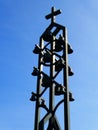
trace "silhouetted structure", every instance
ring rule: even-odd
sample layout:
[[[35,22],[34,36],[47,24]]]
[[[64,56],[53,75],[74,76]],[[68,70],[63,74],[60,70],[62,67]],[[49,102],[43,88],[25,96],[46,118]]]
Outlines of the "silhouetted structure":
[[[59,120],[57,119],[56,114],[55,114],[59,106],[63,103],[64,105],[64,130],[70,130],[69,102],[70,101],[74,101],[74,97],[73,99],[72,94],[69,90],[68,85],[68,76],[72,76],[73,74],[72,70],[71,69],[68,65],[68,54],[71,54],[73,51],[69,44],[68,45],[67,34],[67,29],[63,26],[55,22],[55,16],[60,14],[62,10],[58,10],[56,11],[53,6],[51,12],[51,13],[46,16],[45,18],[47,19],[51,19],[51,23],[40,37],[40,41],[39,45],[35,45],[33,52],[39,56],[38,64],[38,68],[34,67],[34,69],[32,73],[33,76],[37,76],[37,89],[36,93],[32,92],[32,95],[30,99],[31,101],[35,101],[36,102],[35,115],[35,125],[34,130],[44,130],[45,128],[45,123],[48,122],[48,126],[47,130],[61,130],[60,123],[59,125]],[[49,101],[49,105],[46,104],[44,99],[41,97],[48,91],[49,93],[49,98],[47,94],[47,97]],[[62,97],[63,97],[55,106],[54,104],[54,97],[59,96],[60,96],[63,95]],[[59,73],[62,73],[62,77],[63,83],[58,83],[58,81],[56,81],[56,79],[59,75]],[[46,110],[46,114],[45,114],[42,119],[41,116],[40,109],[44,109]],[[48,69],[44,72],[44,68]]]

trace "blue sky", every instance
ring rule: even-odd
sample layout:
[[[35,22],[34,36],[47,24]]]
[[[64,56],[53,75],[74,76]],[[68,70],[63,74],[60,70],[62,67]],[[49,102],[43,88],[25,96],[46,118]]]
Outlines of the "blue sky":
[[[50,20],[45,20],[44,16],[50,13],[51,7],[54,6],[58,9],[62,9],[62,14],[56,17],[58,23],[63,25],[67,27],[68,31],[68,41],[72,46],[74,50],[73,54],[69,56],[69,63],[73,69],[74,73],[75,73],[73,77],[69,77],[69,85],[76,101],[70,104],[71,124],[71,130],[87,130],[85,129],[94,130],[98,129],[98,83],[98,35],[97,37],[98,31],[98,0],[81,0],[83,1],[77,0],[73,1],[57,0],[28,0],[30,1],[24,0],[0,0],[0,73],[1,71],[0,78],[0,129],[3,130],[28,130],[26,129],[33,130],[34,128],[34,113],[35,107],[34,103],[30,102],[29,99],[31,95],[31,92],[36,90],[36,78],[31,76],[31,73],[33,69],[33,66],[37,66],[37,55],[32,54],[32,51],[36,43],[39,43],[39,39],[40,35],[44,32],[45,28],[50,24]]]

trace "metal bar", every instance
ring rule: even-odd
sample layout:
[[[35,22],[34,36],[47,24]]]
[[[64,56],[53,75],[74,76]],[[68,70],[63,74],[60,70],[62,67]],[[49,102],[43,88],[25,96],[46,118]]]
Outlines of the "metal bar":
[[[60,30],[60,28],[58,26],[53,33],[54,36],[56,36]]]
[[[52,116],[52,114],[51,113],[47,113],[40,122],[41,125],[42,122],[46,123]]]
[[[48,16],[45,16],[46,19],[50,19],[52,16],[52,15],[56,15],[54,16],[61,14],[61,10],[58,10],[56,11],[52,14],[53,13],[46,15]]]
[[[55,48],[55,38],[53,35],[53,42],[51,44],[51,50],[52,54],[51,58],[52,60],[50,66],[50,76],[51,82],[50,91],[49,95],[50,95],[49,99],[50,97],[49,102],[49,109],[51,113],[53,113],[54,107],[54,82],[53,81],[54,77],[55,65],[54,66],[55,60],[55,55],[53,55],[53,51]],[[49,126],[53,125],[52,124],[52,120],[53,122],[52,117],[49,121]],[[52,130],[52,129],[51,128],[51,130]]]
[[[66,27],[63,31],[63,35],[65,39],[65,43],[63,52],[64,54],[64,59],[66,64],[65,65],[63,73],[64,75],[63,76],[64,80],[63,78],[64,82],[63,80],[64,83],[65,88],[66,86],[66,93],[64,95],[64,122],[65,126],[64,124],[64,130],[70,130],[70,122],[69,109],[69,94],[68,81],[68,54],[67,41],[67,31]]]
[[[39,126],[40,116],[40,109],[39,105],[40,101],[40,97],[38,96],[36,101],[35,112],[35,123],[34,130],[39,130]],[[40,74],[37,79],[37,95],[40,95],[41,91],[41,81],[42,83],[40,76]],[[38,68],[41,73],[43,66],[41,63],[42,61],[42,55],[40,52],[38,62]],[[40,47],[43,48],[43,40],[44,39],[40,38]]]
[[[52,12],[51,23],[55,22],[55,15],[53,13],[55,12],[55,8],[53,6],[51,10]]]

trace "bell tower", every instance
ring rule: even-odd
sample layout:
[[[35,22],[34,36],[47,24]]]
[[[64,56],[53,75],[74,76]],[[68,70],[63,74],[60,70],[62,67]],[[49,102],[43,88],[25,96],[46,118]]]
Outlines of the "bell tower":
[[[34,67],[32,74],[32,75],[37,77],[37,79],[36,92],[32,92],[32,96],[31,96],[30,100],[35,102],[36,103],[35,110],[35,117],[34,130],[70,130],[70,117],[69,102],[75,101],[70,90],[69,89],[68,81],[68,77],[73,75],[74,74],[72,71],[72,70],[68,64],[68,54],[74,53],[71,47],[68,42],[67,35],[67,28],[57,23],[56,22],[55,17],[60,14],[61,14],[61,10],[55,10],[54,6],[53,8],[52,6],[51,13],[45,16],[46,20],[51,19],[51,23],[50,24],[42,34],[40,37],[39,44],[35,45],[35,47],[33,51],[33,53],[38,55],[38,67]],[[59,122],[60,119],[57,118],[56,113],[57,110],[62,103],[64,107],[64,115],[62,115],[64,120],[64,125],[62,128]],[[55,101],[57,97],[61,97],[62,96],[59,101],[55,104]],[[45,124],[48,123],[47,128],[45,128]],[[41,114],[41,110],[45,110],[43,112],[43,114]],[[62,79],[62,82],[58,80],[56,79]],[[59,75],[61,74],[62,76]],[[46,92],[46,96],[45,94]]]

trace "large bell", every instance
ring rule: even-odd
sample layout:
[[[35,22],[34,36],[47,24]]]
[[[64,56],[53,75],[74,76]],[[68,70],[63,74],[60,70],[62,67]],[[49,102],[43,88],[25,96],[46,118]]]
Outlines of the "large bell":
[[[48,30],[46,30],[43,35],[42,38],[43,36],[44,41],[48,42],[53,40],[53,34]]]
[[[61,71],[65,64],[65,60],[64,62],[63,58],[60,58],[57,62],[56,60],[55,67],[55,71]]]
[[[52,55],[50,51],[48,50],[47,49],[43,56],[43,60],[46,64],[46,62],[51,62],[51,55]]]
[[[75,100],[72,96],[72,94],[73,93],[69,92],[69,101],[74,101]]]
[[[74,75],[74,74],[71,68],[68,66],[68,75],[70,76]]]
[[[43,75],[42,82],[42,86],[45,87],[50,87],[51,85],[51,80],[49,76],[45,75]]]
[[[60,84],[57,84],[55,87],[55,95],[58,96],[63,94],[67,91],[65,91],[65,87]]]
[[[41,53],[41,48],[37,45],[35,45],[35,47],[33,51],[33,53],[37,54]]]
[[[36,101],[36,97],[32,91],[32,97],[31,95],[30,101]]]
[[[34,76],[38,76],[40,73],[38,69],[39,68],[34,67],[34,69],[32,73],[30,73]]]
[[[68,54],[74,53],[73,52],[73,50],[71,46],[69,45],[71,44],[67,44],[68,46]]]

